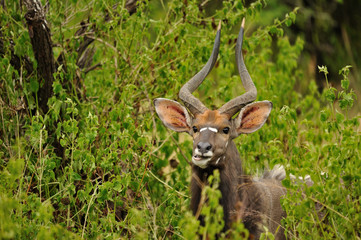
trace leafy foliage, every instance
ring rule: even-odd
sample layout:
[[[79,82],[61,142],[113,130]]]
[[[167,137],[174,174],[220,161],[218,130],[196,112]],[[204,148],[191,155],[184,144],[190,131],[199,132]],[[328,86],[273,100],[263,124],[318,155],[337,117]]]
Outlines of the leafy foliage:
[[[210,107],[218,106],[241,93],[240,80],[234,65],[234,49],[240,23],[244,16],[249,23],[259,18],[267,1],[255,1],[246,9],[240,1],[226,2],[209,16],[196,1],[169,1],[166,5],[161,1],[138,1],[136,13],[131,15],[122,4],[116,5],[117,1],[61,1],[51,0],[46,18],[51,28],[55,59],[65,52],[65,59],[54,74],[53,97],[48,101],[49,111],[43,114],[39,111],[37,95],[41,81],[24,66],[26,57],[36,66],[27,29],[23,17],[25,10],[17,3],[6,1],[6,7],[1,9],[1,37],[4,51],[1,56],[0,127],[0,237],[6,239],[36,238],[41,239],[65,238],[107,239],[120,238],[153,238],[196,239],[201,236],[209,238],[231,236],[235,238],[244,237],[248,234],[240,223],[230,233],[220,234],[223,225],[222,210],[218,205],[217,174],[213,185],[204,189],[205,204],[202,209],[207,225],[201,227],[188,210],[189,201],[190,151],[192,144],[189,137],[167,131],[154,114],[152,99],[159,97],[176,98],[180,87],[208,60],[218,20],[222,20],[222,41],[219,59],[215,68],[196,94]],[[288,216],[283,223],[290,238],[306,239],[360,238],[361,201],[360,116],[352,117],[348,113],[357,95],[349,88],[349,65],[341,70],[341,91],[329,86],[320,94],[314,81],[308,81],[308,91],[303,95],[293,89],[299,81],[305,81],[303,73],[298,67],[298,59],[303,49],[303,41],[300,37],[292,44],[284,33],[284,28],[295,23],[297,8],[284,17],[252,32],[246,29],[245,50],[245,61],[258,89],[259,100],[267,99],[273,102],[274,108],[267,125],[254,134],[240,137],[236,140],[247,172],[256,175],[258,169],[283,164],[288,172],[298,176],[311,175],[314,185],[306,187],[287,178],[284,182],[289,194],[281,201]],[[82,38],[75,34],[84,24],[91,27],[94,53],[93,62],[100,65],[88,71],[77,66],[77,53],[69,50],[80,47]],[[14,54],[22,58],[22,66],[19,70],[11,63],[12,49]],[[319,67],[327,82],[327,67]],[[263,238],[272,238],[271,234],[265,233]]]

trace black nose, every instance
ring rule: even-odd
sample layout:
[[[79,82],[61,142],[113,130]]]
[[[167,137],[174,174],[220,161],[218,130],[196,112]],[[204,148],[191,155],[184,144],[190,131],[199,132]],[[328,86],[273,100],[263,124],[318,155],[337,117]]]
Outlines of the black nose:
[[[212,145],[208,142],[199,142],[197,145],[198,150],[202,153],[206,153],[212,149]]]

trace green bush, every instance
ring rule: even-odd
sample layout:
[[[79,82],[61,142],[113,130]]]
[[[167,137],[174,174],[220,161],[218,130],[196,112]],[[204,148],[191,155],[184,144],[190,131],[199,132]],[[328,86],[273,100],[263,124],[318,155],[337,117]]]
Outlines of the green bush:
[[[217,107],[244,91],[234,65],[234,47],[242,17],[246,17],[245,62],[258,90],[258,100],[272,100],[274,108],[267,124],[255,134],[239,137],[236,141],[247,173],[254,175],[277,164],[283,164],[287,172],[299,176],[311,175],[314,185],[308,188],[292,182],[288,177],[284,182],[289,194],[281,201],[289,217],[283,221],[287,233],[291,238],[308,239],[360,238],[361,208],[360,116],[350,116],[349,111],[357,95],[349,88],[349,65],[341,70],[341,91],[329,86],[320,94],[314,81],[305,79],[298,62],[304,43],[300,37],[292,44],[282,30],[296,20],[297,9],[265,26],[252,31],[247,29],[247,24],[261,17],[266,1],[256,1],[246,9],[241,2],[223,2],[223,6],[211,13],[204,10],[197,1],[139,1],[136,13],[130,14],[123,4],[114,5],[120,1],[49,1],[47,19],[52,35],[55,59],[65,52],[65,59],[54,74],[53,95],[48,102],[49,112],[42,113],[38,106],[39,82],[36,72],[29,73],[25,66],[25,58],[29,59],[34,69],[37,67],[24,17],[26,8],[7,0],[5,8],[1,8],[1,39],[0,142],[0,238],[5,239],[74,239],[160,238],[189,239],[218,236],[223,224],[221,209],[218,204],[217,176],[214,185],[203,190],[209,199],[202,210],[207,220],[206,226],[200,226],[189,210],[190,150],[193,144],[189,137],[166,130],[154,113],[152,99],[159,97],[176,99],[181,86],[197,72],[207,60],[211,51],[218,21],[222,19],[222,33],[220,54],[215,68],[195,94],[210,107]],[[88,26],[87,30],[94,39],[92,64],[98,67],[87,71],[78,67],[76,50],[83,40],[74,34],[82,27],[80,22]],[[248,236],[242,224],[237,224],[234,230],[226,234],[235,238]],[[294,88],[299,81],[307,81],[308,91],[302,94]],[[18,70],[11,61],[12,53],[22,58],[22,67]],[[327,82],[327,67],[320,68]],[[272,238],[267,232],[263,237]],[[104,20],[107,13],[110,19]]]

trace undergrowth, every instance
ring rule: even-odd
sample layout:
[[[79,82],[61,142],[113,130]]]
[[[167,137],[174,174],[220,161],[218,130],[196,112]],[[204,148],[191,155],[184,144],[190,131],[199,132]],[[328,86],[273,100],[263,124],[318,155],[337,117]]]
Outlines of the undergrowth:
[[[1,36],[3,42],[1,59],[0,122],[0,239],[115,239],[119,238],[152,239],[189,239],[222,237],[245,238],[249,235],[241,223],[236,224],[231,232],[219,234],[223,227],[222,210],[218,203],[217,177],[213,180],[215,184],[204,189],[204,205],[202,209],[206,224],[202,227],[189,210],[189,190],[191,141],[189,137],[167,131],[154,114],[152,99],[159,97],[176,99],[181,86],[205,64],[211,51],[218,21],[222,19],[222,33],[220,54],[215,68],[195,94],[210,107],[218,107],[243,91],[234,64],[234,47],[242,17],[246,17],[245,62],[258,90],[258,100],[271,100],[274,108],[266,125],[256,133],[236,139],[247,173],[254,175],[277,164],[284,165],[287,172],[297,176],[310,175],[315,184],[309,188],[295,183],[288,177],[283,183],[289,193],[281,202],[288,216],[282,223],[291,239],[359,239],[361,226],[361,153],[360,115],[350,116],[349,111],[357,97],[349,87],[348,73],[352,68],[346,66],[340,70],[341,89],[336,89],[328,83],[326,66],[319,69],[325,76],[326,86],[321,94],[314,81],[304,79],[302,71],[298,67],[298,60],[303,48],[303,41],[300,37],[292,43],[282,31],[296,21],[297,9],[264,27],[252,28],[252,22],[261,17],[266,1],[256,1],[246,8],[239,2],[223,2],[223,6],[212,13],[207,12],[194,1],[139,1],[136,13],[131,16],[122,3],[113,8],[116,1],[49,1],[47,18],[52,34],[55,59],[62,53],[79,47],[81,39],[75,35],[82,22],[94,27],[93,63],[99,63],[98,67],[87,72],[79,69],[76,64],[77,55],[65,53],[65,60],[54,75],[53,95],[48,102],[49,112],[41,112],[38,105],[39,80],[36,73],[29,74],[25,68],[16,69],[10,61],[12,53],[23,58],[27,57],[36,66],[24,17],[25,11],[18,3],[6,1],[6,9],[1,8]],[[297,91],[293,88],[298,81],[308,81],[307,89]],[[262,237],[271,239],[273,235],[266,232]],[[74,79],[80,79],[80,90]],[[111,20],[103,20],[107,12]]]

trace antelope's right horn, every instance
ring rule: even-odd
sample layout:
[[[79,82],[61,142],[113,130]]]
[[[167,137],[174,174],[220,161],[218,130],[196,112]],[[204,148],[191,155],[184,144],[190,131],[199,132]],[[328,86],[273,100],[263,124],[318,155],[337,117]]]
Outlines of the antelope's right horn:
[[[240,31],[237,40],[235,51],[237,67],[244,87],[247,92],[231,100],[222,106],[219,110],[219,112],[229,115],[231,119],[231,117],[238,112],[247,104],[256,100],[257,94],[257,90],[251,78],[245,65],[242,53],[242,48],[244,29],[245,22],[245,18],[243,18]]]

